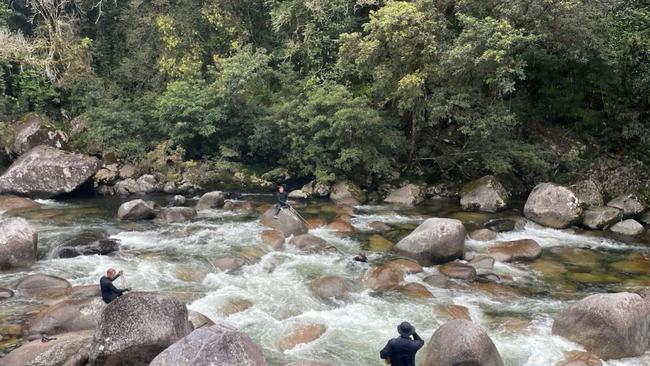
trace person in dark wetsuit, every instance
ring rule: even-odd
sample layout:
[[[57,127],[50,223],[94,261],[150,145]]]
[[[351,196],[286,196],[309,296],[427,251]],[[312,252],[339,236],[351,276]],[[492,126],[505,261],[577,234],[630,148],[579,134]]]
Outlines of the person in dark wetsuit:
[[[380,357],[392,366],[415,366],[415,356],[419,349],[423,347],[424,342],[415,331],[415,329],[409,322],[402,322],[397,328],[400,337],[389,340],[385,347],[380,352]],[[412,335],[413,339],[410,338]]]
[[[278,190],[276,194],[277,202],[275,206],[275,209],[274,218],[277,218],[281,210],[285,208],[289,207],[288,200],[288,194],[285,190],[284,186],[279,184],[278,189]]]
[[[123,289],[119,289],[114,286],[112,282],[122,274],[121,270],[117,275],[115,269],[111,268],[107,270],[106,276],[102,276],[100,280],[100,285],[102,297],[103,301],[108,304],[114,300],[119,297],[125,292],[126,292],[131,290],[127,288]]]

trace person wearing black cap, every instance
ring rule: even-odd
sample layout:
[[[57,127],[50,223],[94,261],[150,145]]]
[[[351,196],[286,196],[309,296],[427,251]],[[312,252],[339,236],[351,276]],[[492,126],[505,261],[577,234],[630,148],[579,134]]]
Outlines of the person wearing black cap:
[[[409,322],[402,322],[397,328],[400,337],[389,340],[385,347],[380,352],[380,357],[392,366],[415,366],[415,356],[419,349],[423,347],[424,342],[416,332],[414,327]]]

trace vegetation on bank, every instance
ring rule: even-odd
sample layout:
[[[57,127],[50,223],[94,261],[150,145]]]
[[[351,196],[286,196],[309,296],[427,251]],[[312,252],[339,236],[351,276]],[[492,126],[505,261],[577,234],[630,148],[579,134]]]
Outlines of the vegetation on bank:
[[[158,170],[206,159],[215,164],[261,166],[266,170],[284,166],[295,176],[330,182],[337,177],[347,177],[366,187],[403,178],[428,180],[476,177],[487,173],[516,175],[528,181],[578,173],[603,156],[650,162],[650,9],[643,0],[419,0],[411,1],[357,0],[57,0],[5,0],[0,6],[0,119],[6,132],[9,122],[32,110],[48,115],[59,127],[69,132],[75,148],[106,158],[141,162]]]

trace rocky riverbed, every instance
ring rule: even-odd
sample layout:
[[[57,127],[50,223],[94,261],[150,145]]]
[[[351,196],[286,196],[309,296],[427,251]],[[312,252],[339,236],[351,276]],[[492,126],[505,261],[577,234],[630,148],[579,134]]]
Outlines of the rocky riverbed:
[[[124,202],[137,198],[70,198],[62,200],[37,200],[38,205],[4,213],[4,217],[22,216],[38,234],[38,260],[30,266],[0,272],[1,301],[0,320],[0,352],[7,353],[27,341],[30,334],[46,333],[54,337],[72,330],[94,328],[103,309],[92,286],[109,266],[124,270],[124,285],[140,292],[155,292],[173,296],[215,323],[243,331],[242,341],[257,345],[268,365],[283,365],[302,360],[317,361],[332,365],[377,365],[378,351],[395,333],[395,326],[404,319],[413,323],[427,343],[440,327],[436,343],[454,336],[440,326],[453,319],[470,319],[489,335],[505,365],[556,365],[572,359],[609,365],[650,365],[650,353],[610,356],[600,343],[591,346],[554,327],[554,319],[572,304],[592,294],[641,291],[650,286],[650,250],[643,236],[628,236],[606,231],[590,231],[573,226],[563,229],[544,227],[522,217],[522,203],[496,213],[466,212],[456,200],[425,200],[414,208],[402,204],[342,205],[326,200],[299,201],[295,206],[309,225],[307,234],[285,232],[280,236],[262,223],[277,226],[285,223],[266,222],[262,214],[271,206],[272,196],[245,194],[233,201],[213,195],[203,200],[189,196],[182,206],[202,208],[188,215],[160,215],[154,220],[117,220],[117,211]],[[446,258],[447,264],[428,263],[393,248],[431,217],[462,223],[464,251]],[[145,203],[157,211],[180,199],[170,196],[141,197]],[[47,292],[23,279],[30,274],[48,274],[68,280],[47,279]],[[218,342],[229,328],[194,335],[195,342]],[[93,352],[82,332],[61,338],[66,342],[84,344]],[[645,312],[626,317],[626,324],[642,324]],[[368,257],[368,263],[355,262],[352,258],[362,250]],[[155,362],[173,365],[175,351]],[[174,306],[168,304],[158,311],[177,314]],[[649,334],[647,328],[635,330],[643,340]],[[169,334],[169,344],[185,334]],[[300,229],[301,219],[287,222]],[[420,362],[429,357],[423,349],[419,355]],[[53,313],[57,321],[43,319]],[[114,357],[101,355],[97,362]],[[609,305],[613,300],[595,299]],[[87,314],[82,319],[70,314]]]

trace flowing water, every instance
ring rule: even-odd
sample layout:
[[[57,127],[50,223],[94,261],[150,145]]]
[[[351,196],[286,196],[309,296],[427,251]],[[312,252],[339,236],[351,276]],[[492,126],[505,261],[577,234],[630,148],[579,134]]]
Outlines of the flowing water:
[[[361,279],[370,267],[387,259],[389,254],[370,251],[368,264],[351,261],[355,253],[368,249],[369,223],[380,220],[394,227],[384,236],[393,242],[407,234],[428,216],[453,217],[462,220],[470,230],[496,215],[461,212],[453,202],[431,200],[418,208],[409,210],[386,206],[359,206],[351,220],[358,232],[352,236],[343,236],[323,228],[310,231],[338,249],[320,253],[305,253],[286,244],[283,251],[271,252],[264,248],[259,237],[262,227],[257,213],[216,210],[201,213],[197,219],[185,224],[122,223],[114,219],[120,200],[87,198],[62,201],[44,201],[41,209],[19,214],[31,222],[39,233],[39,261],[28,271],[0,272],[0,287],[7,287],[28,273],[47,273],[67,278],[74,285],[95,284],[108,267],[124,269],[126,285],[137,290],[173,292],[188,304],[188,308],[203,313],[215,321],[227,321],[241,328],[260,345],[270,365],[282,365],[297,360],[317,360],[336,365],[379,365],[378,352],[389,338],[396,336],[396,325],[405,320],[410,321],[426,341],[447,318],[438,310],[440,305],[455,304],[467,307],[472,318],[486,329],[508,365],[552,365],[564,359],[564,352],[583,348],[562,338],[551,335],[552,319],[555,313],[571,302],[593,293],[631,290],[650,285],[650,248],[641,243],[619,241],[597,233],[543,228],[530,223],[515,231],[499,234],[498,240],[533,238],[544,248],[543,257],[531,264],[497,264],[493,272],[511,280],[503,287],[453,282],[446,288],[434,288],[422,282],[422,278],[437,271],[434,267],[407,277],[407,281],[423,283],[431,292],[434,298],[414,298],[395,293],[376,294],[364,288]],[[89,229],[106,231],[121,242],[121,250],[109,256],[87,256],[65,259],[47,259],[51,250],[64,240]],[[27,321],[30,312],[43,308],[36,300],[14,298],[1,302],[0,319],[0,354],[14,347],[20,336],[16,330]],[[311,281],[324,275],[340,275],[355,283],[351,296],[343,301],[322,301],[308,288]],[[298,324],[325,324],[327,331],[315,341],[284,352],[279,350],[279,340]],[[333,206],[324,202],[312,202],[298,210],[307,218],[331,219],[337,212]],[[247,264],[234,272],[217,271],[212,261],[225,256],[243,258]],[[650,365],[650,352],[641,357],[612,361],[606,365]],[[253,202],[258,212],[269,205],[271,196],[245,195],[245,199]],[[483,252],[487,243],[468,240],[467,249]],[[240,312],[232,313],[232,304],[244,302],[253,305]],[[505,217],[518,215],[514,209],[497,216]],[[166,197],[157,197],[161,204],[165,204]]]

